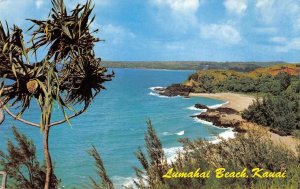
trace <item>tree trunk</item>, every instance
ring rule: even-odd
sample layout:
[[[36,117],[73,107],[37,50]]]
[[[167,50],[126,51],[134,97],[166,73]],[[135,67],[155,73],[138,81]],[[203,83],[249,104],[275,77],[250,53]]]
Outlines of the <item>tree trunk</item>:
[[[46,164],[46,177],[45,182],[44,189],[50,189],[50,186],[52,174],[52,165],[51,158],[49,150],[49,141],[48,137],[49,137],[50,128],[49,126],[51,114],[50,114],[47,121],[45,122],[44,135],[44,156]]]
[[[7,173],[2,171],[0,171],[0,175],[2,175],[2,182],[0,188],[2,189],[6,189],[7,175]]]

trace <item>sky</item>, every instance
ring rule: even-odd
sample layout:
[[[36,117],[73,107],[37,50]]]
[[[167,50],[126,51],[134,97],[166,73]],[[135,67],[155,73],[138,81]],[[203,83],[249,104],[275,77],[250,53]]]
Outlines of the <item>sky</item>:
[[[276,61],[299,62],[300,58],[300,0],[94,0],[95,7],[94,12],[96,19],[92,25],[92,29],[100,28],[100,32],[95,35],[106,41],[96,45],[96,52],[103,60],[124,61]],[[47,19],[51,5],[51,0],[0,0],[0,20],[7,20],[10,26],[16,24],[25,30],[31,25],[25,18]],[[70,10],[78,3],[84,4],[85,0],[64,0]]]

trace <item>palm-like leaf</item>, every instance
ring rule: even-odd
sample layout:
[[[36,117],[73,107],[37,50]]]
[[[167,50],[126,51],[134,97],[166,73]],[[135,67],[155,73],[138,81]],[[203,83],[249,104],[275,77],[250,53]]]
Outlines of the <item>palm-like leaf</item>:
[[[13,100],[12,105],[13,105],[19,102],[21,107],[20,113],[24,112],[26,108],[28,108],[30,104],[33,94],[28,91],[26,87],[27,83],[32,79],[38,78],[42,79],[43,75],[39,70],[38,67],[26,63],[22,60],[27,59],[27,50],[24,45],[22,30],[15,26],[11,35],[7,29],[6,33],[1,22],[0,24],[0,77],[9,79],[13,81],[11,85],[2,86],[2,94],[0,94],[4,99],[4,103]]]
[[[38,20],[30,19],[34,24],[30,31],[34,28],[31,41],[32,45],[27,49],[24,44],[22,30],[16,26],[12,29],[12,33],[0,23],[0,78],[14,81],[11,85],[0,84],[0,96],[5,104],[10,101],[12,105],[21,105],[19,116],[30,106],[31,99],[36,98],[42,109],[46,102],[52,102],[57,101],[67,119],[64,109],[66,107],[70,109],[71,104],[84,102],[86,108],[95,96],[104,88],[103,83],[112,79],[113,74],[106,74],[107,70],[100,65],[100,59],[96,58],[93,49],[95,42],[99,41],[92,34],[89,29],[90,24],[94,21],[94,17],[89,21],[93,8],[90,0],[87,1],[85,5],[79,5],[69,14],[68,14],[63,0],[52,0],[53,7],[48,20]],[[30,64],[28,56],[29,52],[36,53],[42,46],[49,46],[47,55],[42,61]],[[62,65],[62,69],[57,69],[57,65]]]
[[[78,57],[72,60],[62,68],[62,81],[61,90],[65,90],[67,95],[66,98],[66,102],[71,103],[78,103],[85,102],[86,105],[90,103],[93,98],[103,89],[106,88],[102,85],[105,81],[109,81],[113,78],[113,74],[106,74],[107,69],[100,65],[100,59],[96,59],[90,55]]]
[[[89,17],[93,9],[93,7],[90,0],[87,1],[85,5],[81,6],[78,5],[72,12],[72,14],[68,15],[63,0],[52,0],[53,8],[50,14],[51,18],[45,21],[35,20],[31,19],[31,20],[37,28],[33,33],[33,37],[32,40],[33,44],[32,49],[36,50],[45,45],[50,45],[48,53],[48,58],[54,57],[56,63],[66,57],[73,56],[77,56],[81,54],[92,51],[95,42],[100,40],[92,36],[92,32],[89,31],[89,26],[94,19],[89,22]]]

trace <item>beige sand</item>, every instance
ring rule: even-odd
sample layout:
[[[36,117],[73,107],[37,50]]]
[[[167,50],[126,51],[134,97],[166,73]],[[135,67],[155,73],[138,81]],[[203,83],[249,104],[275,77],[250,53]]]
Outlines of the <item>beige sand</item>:
[[[224,101],[228,101],[228,103],[224,105],[224,107],[228,107],[234,109],[238,111],[242,111],[248,107],[255,99],[255,97],[248,95],[232,93],[190,93],[190,96],[197,97],[204,97],[222,100]],[[265,130],[266,132],[266,137],[269,137],[275,144],[284,146],[296,153],[296,149],[299,144],[300,146],[300,140],[294,137],[290,136],[281,136],[272,132],[270,132],[268,128],[253,123],[247,122],[248,121],[241,119],[243,118],[239,115],[227,115],[225,118],[227,119],[243,121],[244,122],[241,127],[247,130],[248,129],[254,129]]]
[[[228,104],[224,105],[224,107],[228,107],[234,109],[238,111],[242,111],[248,107],[255,99],[255,97],[247,95],[242,94],[230,93],[190,93],[190,96],[194,96],[212,98],[217,99],[225,101],[228,101]]]

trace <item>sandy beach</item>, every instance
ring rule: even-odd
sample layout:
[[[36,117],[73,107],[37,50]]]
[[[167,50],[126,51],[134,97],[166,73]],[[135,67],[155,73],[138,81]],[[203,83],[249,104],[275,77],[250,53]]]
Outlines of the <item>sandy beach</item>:
[[[222,100],[227,102],[229,102],[222,107],[228,107],[234,109],[238,111],[242,111],[247,108],[255,99],[255,97],[248,95],[232,93],[190,93],[191,98],[193,96],[204,97]]]
[[[253,129],[257,129],[261,131],[265,131],[267,137],[269,138],[275,143],[273,144],[282,145],[288,148],[295,153],[296,153],[296,149],[299,144],[300,146],[300,139],[296,138],[292,136],[281,136],[275,133],[271,132],[269,128],[249,122],[245,120],[239,115],[228,115],[222,118],[224,119],[233,120],[237,120],[242,121],[241,128],[248,130]],[[226,107],[234,109],[240,112],[247,108],[248,106],[252,104],[256,97],[252,96],[243,94],[229,93],[190,93],[191,98],[192,97],[204,97],[222,100],[229,103],[224,104],[223,107]]]

